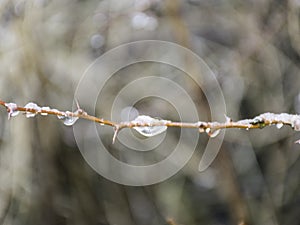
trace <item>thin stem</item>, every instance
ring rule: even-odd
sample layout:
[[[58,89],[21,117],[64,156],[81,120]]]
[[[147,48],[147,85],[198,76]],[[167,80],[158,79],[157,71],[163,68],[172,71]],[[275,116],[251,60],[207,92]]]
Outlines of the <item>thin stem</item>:
[[[114,141],[118,133],[122,128],[145,127],[164,126],[171,127],[188,128],[192,128],[199,129],[199,132],[205,132],[210,135],[214,131],[222,129],[232,128],[247,129],[260,129],[266,126],[271,125],[275,125],[279,128],[284,125],[290,125],[294,130],[299,131],[300,129],[300,116],[291,114],[283,113],[279,114],[269,113],[264,113],[257,116],[252,119],[248,119],[240,120],[235,122],[226,116],[225,115],[226,121],[224,122],[206,122],[200,121],[192,123],[184,122],[177,122],[165,120],[155,120],[155,122],[144,122],[128,121],[119,123],[90,115],[79,107],[79,105],[77,102],[77,107],[78,109],[74,112],[64,111],[60,111],[56,109],[51,109],[48,107],[38,107],[38,109],[35,108],[23,107],[18,106],[14,103],[7,103],[0,100],[0,105],[6,107],[10,117],[12,113],[17,111],[26,113],[30,113],[46,115],[47,114],[54,115],[62,117],[76,117],[87,120],[95,122],[100,124],[109,126],[114,127],[115,132],[114,137]]]

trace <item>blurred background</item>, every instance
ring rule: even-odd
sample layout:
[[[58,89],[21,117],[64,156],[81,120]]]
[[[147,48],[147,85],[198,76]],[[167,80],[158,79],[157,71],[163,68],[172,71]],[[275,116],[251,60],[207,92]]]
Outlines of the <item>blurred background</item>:
[[[76,87],[83,73],[92,62],[110,49],[129,42],[148,39],[170,41],[190,49],[204,60],[216,75],[226,100],[227,114],[234,120],[253,117],[264,112],[275,112],[300,113],[300,26],[299,22],[300,4],[298,0],[279,1],[261,0],[101,0],[1,0],[0,5],[0,100],[24,105],[29,101],[63,110],[71,110]],[[75,142],[72,127],[67,127],[53,116],[29,118],[20,115],[8,121],[6,111],[3,107],[0,114],[0,224],[48,224],[147,225],[170,224],[190,225],[209,224],[213,225],[272,224],[291,225],[300,223],[300,210],[299,145],[293,144],[300,136],[288,126],[281,129],[270,127],[260,130],[228,130],[220,151],[216,159],[208,169],[201,173],[197,170],[199,161],[208,138],[205,134],[201,134],[194,155],[184,168],[168,180],[157,184],[141,187],[133,187],[114,183],[97,174],[84,160]],[[158,70],[152,70],[151,62],[140,65],[130,66],[112,76],[100,93],[96,112],[97,116],[110,119],[111,109],[115,96],[132,80],[163,71],[162,77],[166,76],[186,90],[198,111],[200,119],[210,120],[210,110],[202,91],[191,78],[170,67],[164,66]],[[135,107],[143,114],[179,121],[179,117],[175,107],[160,99],[148,98],[137,102]],[[109,131],[101,137],[112,154],[116,157],[125,154],[120,143],[111,144],[112,129],[108,127]],[[168,144],[164,148],[163,156],[169,154],[178,141],[178,129],[167,131]],[[93,114],[89,106],[82,102],[82,107],[88,112]],[[150,155],[147,162],[152,162],[161,158]],[[138,86],[140,94],[149,85]],[[186,101],[183,96],[177,96],[178,103]],[[165,89],[159,91],[168,92],[172,90]]]

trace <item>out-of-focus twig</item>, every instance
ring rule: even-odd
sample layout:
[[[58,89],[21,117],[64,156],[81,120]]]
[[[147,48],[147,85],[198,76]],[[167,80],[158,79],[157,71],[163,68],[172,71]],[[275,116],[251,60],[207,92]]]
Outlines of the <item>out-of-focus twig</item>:
[[[177,225],[173,219],[172,218],[168,218],[167,220],[167,224],[170,225]]]

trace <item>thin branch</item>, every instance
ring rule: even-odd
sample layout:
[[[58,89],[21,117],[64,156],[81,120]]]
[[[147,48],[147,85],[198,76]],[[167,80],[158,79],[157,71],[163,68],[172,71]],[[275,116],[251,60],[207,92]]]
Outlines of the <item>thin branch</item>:
[[[32,117],[38,114],[45,116],[46,115],[55,115],[60,119],[70,121],[65,125],[73,125],[76,121],[79,118],[95,122],[104,125],[110,126],[114,128],[114,133],[113,142],[115,141],[118,133],[124,128],[153,127],[168,127],[191,128],[199,129],[199,132],[206,132],[211,138],[217,135],[221,129],[232,128],[247,129],[245,130],[254,129],[261,129],[270,125],[276,125],[279,129],[284,125],[289,125],[296,131],[300,131],[300,115],[296,115],[284,113],[279,114],[269,113],[264,113],[257,116],[252,119],[248,119],[240,120],[235,122],[225,115],[226,121],[224,122],[208,122],[200,121],[192,123],[184,122],[177,122],[166,120],[155,119],[148,116],[138,116],[141,118],[130,121],[121,122],[119,123],[90,115],[78,106],[80,105],[76,101],[77,109],[75,112],[63,111],[46,107],[40,107],[34,103],[29,103],[22,107],[19,106],[14,103],[7,103],[0,100],[0,105],[6,107],[8,114],[8,118],[18,115],[19,112],[23,112],[27,117]],[[296,143],[300,143],[299,139]]]

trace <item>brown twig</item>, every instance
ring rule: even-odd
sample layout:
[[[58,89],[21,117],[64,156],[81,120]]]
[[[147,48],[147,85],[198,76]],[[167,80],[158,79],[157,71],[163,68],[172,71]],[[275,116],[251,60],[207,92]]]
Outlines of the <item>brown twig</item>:
[[[114,134],[113,141],[114,142],[120,130],[124,128],[145,127],[165,126],[168,127],[193,128],[197,129],[201,132],[206,132],[209,136],[214,137],[219,130],[229,128],[236,128],[249,130],[250,129],[260,129],[270,125],[276,125],[279,129],[284,125],[288,125],[292,127],[295,131],[300,131],[300,115],[296,115],[284,113],[279,114],[269,113],[264,113],[255,117],[252,119],[247,119],[241,120],[234,122],[229,117],[225,116],[226,120],[225,122],[206,122],[200,121],[192,123],[182,122],[176,122],[165,120],[158,120],[156,119],[152,122],[130,121],[122,122],[118,123],[113,121],[107,120],[90,115],[80,108],[78,102],[76,112],[62,111],[56,109],[52,109],[48,107],[40,107],[33,103],[36,107],[22,107],[18,106],[14,103],[7,103],[0,100],[0,105],[6,107],[8,114],[8,118],[16,115],[16,112],[22,112],[25,114],[57,115],[60,119],[67,118],[79,118],[91,121],[98,123],[102,125],[107,125],[113,127],[115,132]],[[300,143],[299,139],[296,143]]]

